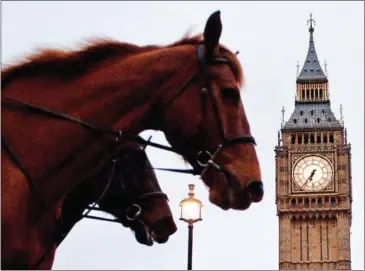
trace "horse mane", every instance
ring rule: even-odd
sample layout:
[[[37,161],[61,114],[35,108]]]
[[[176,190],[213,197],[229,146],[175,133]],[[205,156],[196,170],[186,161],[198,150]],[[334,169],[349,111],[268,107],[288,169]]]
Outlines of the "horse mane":
[[[198,35],[190,37],[185,35],[182,39],[169,45],[165,46],[152,45],[140,46],[133,44],[120,42],[115,40],[107,39],[100,39],[86,42],[84,46],[76,50],[46,49],[42,50],[24,58],[21,62],[8,66],[1,72],[1,83],[3,88],[13,80],[18,78],[41,75],[48,75],[70,80],[82,75],[93,69],[97,65],[112,58],[117,56],[123,58],[136,54],[166,48],[174,47],[184,45],[196,45],[202,43],[203,39],[202,35]],[[221,45],[220,50],[221,54],[230,61],[232,69],[238,82],[242,85],[243,77],[243,72],[238,60],[234,54]]]

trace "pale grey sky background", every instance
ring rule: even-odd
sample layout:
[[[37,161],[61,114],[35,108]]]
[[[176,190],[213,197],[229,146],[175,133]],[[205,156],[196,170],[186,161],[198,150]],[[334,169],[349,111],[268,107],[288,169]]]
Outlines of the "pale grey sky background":
[[[286,121],[294,109],[296,69],[297,59],[302,67],[307,53],[309,38],[307,23],[311,11],[316,22],[314,36],[317,53],[322,66],[327,59],[331,102],[334,113],[339,119],[339,108],[342,103],[345,124],[352,147],[353,205],[353,218],[351,231],[352,267],[357,270],[364,269],[364,61],[364,2],[184,2],[2,2],[2,64],[10,63],[33,51],[37,47],[75,47],[87,37],[108,37],[141,45],[150,44],[168,44],[182,37],[190,27],[194,27],[194,33],[202,32],[208,16],[217,9],[221,10],[223,29],[221,42],[233,50],[238,50],[246,78],[243,99],[252,131],[258,143],[257,149],[265,187],[265,197],[261,203],[252,205],[248,211],[224,211],[209,203],[207,190],[197,177],[161,172],[156,172],[162,188],[170,197],[170,202],[179,229],[166,244],[148,247],[138,244],[129,230],[117,224],[91,220],[84,220],[77,225],[58,250],[54,266],[55,269],[186,269],[187,255],[187,225],[179,220],[179,201],[188,195],[188,183],[196,183],[196,195],[205,203],[202,222],[195,225],[193,269],[278,269],[278,219],[276,215],[274,149],[277,142],[277,132],[280,127],[281,107],[286,106]],[[147,152],[154,166],[185,168],[185,164],[178,156],[148,147]],[[145,131],[142,136],[153,135],[154,142],[167,143],[162,133]]]

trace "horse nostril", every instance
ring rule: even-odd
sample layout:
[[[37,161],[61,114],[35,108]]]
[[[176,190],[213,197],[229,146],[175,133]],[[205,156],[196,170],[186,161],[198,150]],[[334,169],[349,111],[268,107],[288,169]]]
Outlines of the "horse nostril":
[[[263,183],[260,181],[253,181],[248,185],[247,190],[248,194],[249,193],[251,197],[251,201],[254,202],[260,202],[262,199],[264,194]]]

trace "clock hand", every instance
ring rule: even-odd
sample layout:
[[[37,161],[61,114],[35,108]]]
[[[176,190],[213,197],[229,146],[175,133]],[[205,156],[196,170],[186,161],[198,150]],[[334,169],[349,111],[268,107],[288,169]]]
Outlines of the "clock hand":
[[[313,170],[308,178],[302,186],[302,188],[306,185],[308,181],[312,181],[313,179],[313,177],[316,171],[316,169],[313,169]]]
[[[309,177],[304,183],[302,186],[302,188],[307,184],[310,179],[311,181],[311,176],[309,176]]]
[[[313,177],[316,171],[316,169],[313,169],[313,170],[310,175],[309,178],[310,181],[314,180],[313,179]]]

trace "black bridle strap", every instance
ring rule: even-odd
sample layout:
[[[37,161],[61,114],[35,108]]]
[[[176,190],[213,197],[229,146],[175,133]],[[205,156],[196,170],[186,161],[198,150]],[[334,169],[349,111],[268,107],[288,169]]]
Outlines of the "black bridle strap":
[[[12,161],[20,168],[28,182],[31,188],[33,188],[38,195],[41,195],[41,191],[34,181],[33,182],[28,171],[26,169],[23,164],[10,146],[3,135],[1,135],[1,139],[2,145]],[[51,212],[51,211],[48,205],[43,198],[44,197],[39,197],[39,200],[46,209],[47,211]]]
[[[89,215],[85,215],[84,218],[87,218],[97,220],[112,222],[119,223],[121,222],[117,219],[114,219],[101,217]]]
[[[176,153],[176,151],[174,151],[172,147],[167,146],[157,143],[153,142],[149,140],[146,140],[140,137],[126,137],[128,136],[122,138],[129,141],[134,141],[134,142],[142,144],[146,146],[149,146],[164,150],[171,152]]]
[[[160,191],[155,191],[157,192],[151,192],[144,194],[140,196],[138,196],[137,201],[144,200],[148,198],[155,197],[161,197],[167,201],[169,201],[168,197],[164,192]]]
[[[240,144],[239,143],[245,144],[243,143],[250,143],[256,145],[256,141],[255,141],[254,137],[250,136],[246,135],[248,136],[241,136],[237,137],[229,138],[224,141],[224,146]]]
[[[122,136],[123,140],[132,141],[142,144],[172,152],[176,153],[171,147],[160,144],[146,140],[140,137],[134,136],[121,135],[122,131],[118,131],[107,129],[93,125],[87,122],[80,119],[61,112],[56,112],[49,109],[34,106],[28,103],[23,102],[3,95],[3,97],[17,104],[17,106],[29,112],[37,114],[49,116],[51,117],[69,121],[79,124],[93,132],[110,135],[118,138]]]
[[[193,79],[197,74],[199,72],[194,72],[183,84],[177,92],[172,97],[169,101],[165,103],[164,107],[163,107],[165,111],[168,107],[169,107],[176,98],[181,95],[187,86]]]
[[[227,59],[223,58],[218,58],[220,57],[213,58],[208,60],[205,56],[205,49],[203,44],[201,44],[197,46],[197,52],[199,63],[202,65],[209,64],[207,65],[222,64],[229,64],[229,62]]]
[[[31,104],[20,101],[7,96],[3,95],[3,97],[17,104],[21,108],[28,112],[43,115],[49,116],[55,118],[66,120],[79,124],[84,127],[89,129],[94,132],[105,134],[108,134],[117,137],[121,134],[120,133],[116,131],[110,130],[95,126],[87,122],[80,119],[61,112],[52,111],[52,110],[31,105]]]
[[[156,170],[172,172],[177,173],[182,173],[186,174],[199,175],[199,173],[198,173],[193,169],[178,169],[162,168],[150,168]]]
[[[107,184],[104,189],[100,196],[99,197],[89,208],[87,206],[86,210],[87,209],[86,213],[85,213],[81,215],[81,219],[86,216],[91,212],[92,208],[94,208],[100,201],[104,196],[109,188],[112,182],[115,171],[116,163],[117,162],[114,158],[112,161],[113,164],[112,167],[108,180]]]

